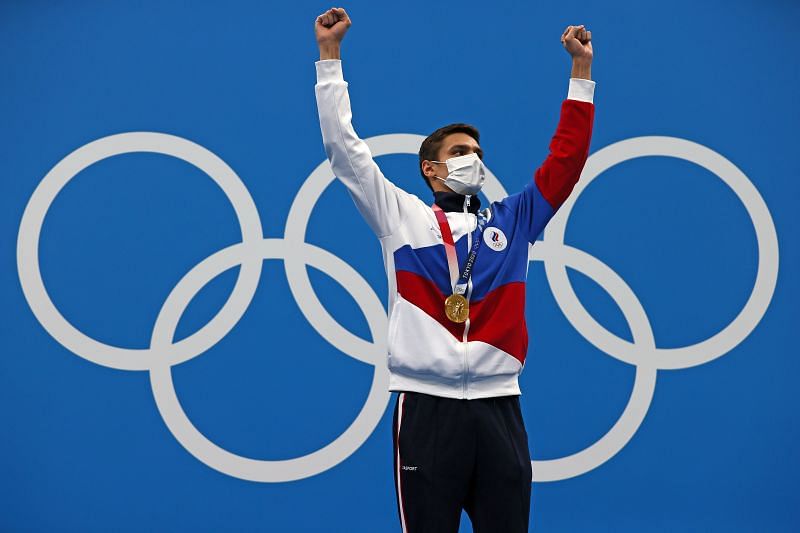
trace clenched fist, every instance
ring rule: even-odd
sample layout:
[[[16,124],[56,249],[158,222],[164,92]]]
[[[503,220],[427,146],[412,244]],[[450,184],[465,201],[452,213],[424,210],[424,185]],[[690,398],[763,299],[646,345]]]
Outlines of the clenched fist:
[[[343,8],[331,8],[316,18],[315,23],[315,32],[317,41],[320,46],[329,45],[338,45],[343,39],[345,34],[352,23],[349,17]]]
[[[581,60],[587,62],[591,62],[593,56],[593,52],[591,42],[591,31],[587,31],[584,25],[572,26],[567,27],[561,37],[561,42],[569,54],[572,56],[573,60]]]

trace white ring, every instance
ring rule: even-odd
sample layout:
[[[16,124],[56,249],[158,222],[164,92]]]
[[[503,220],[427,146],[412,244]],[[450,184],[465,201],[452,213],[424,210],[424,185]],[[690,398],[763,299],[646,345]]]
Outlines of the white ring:
[[[220,472],[242,479],[260,482],[285,482],[313,476],[335,466],[352,454],[369,438],[382,417],[390,397],[388,369],[385,363],[374,366],[373,378],[367,401],[356,418],[342,434],[323,448],[301,457],[285,460],[262,460],[243,457],[219,447],[197,430],[181,407],[175,391],[169,362],[153,365],[150,375],[154,398],[164,421],[177,440],[197,459]],[[330,276],[352,294],[367,319],[370,331],[374,338],[380,338],[380,332],[386,330],[386,315],[379,300],[366,281],[348,264],[328,252],[307,243],[290,243],[282,239],[264,239],[256,247],[239,244],[228,247],[206,258],[181,279],[167,299],[155,325],[150,348],[156,352],[170,347],[175,330],[184,310],[194,296],[213,278],[248,259],[257,256],[264,259],[303,258],[303,263],[315,267]],[[377,349],[386,349],[385,340],[381,340]]]
[[[568,216],[581,193],[599,174],[618,163],[639,157],[652,156],[667,156],[686,160],[697,164],[715,174],[726,183],[741,200],[753,222],[757,238],[759,258],[756,278],[751,295],[743,308],[734,320],[722,330],[704,341],[688,346],[676,348],[655,348],[650,352],[638,351],[634,344],[611,333],[596,321],[579,301],[572,287],[563,264],[545,263],[545,271],[557,302],[569,321],[589,342],[613,357],[634,365],[645,361],[662,369],[679,369],[706,363],[730,351],[752,332],[763,316],[773,296],[776,284],[779,261],[777,236],[773,220],[763,199],[744,173],[723,156],[704,146],[684,139],[659,136],[648,136],[629,139],[612,144],[594,153],[587,162],[580,179],[569,197],[545,229],[545,241],[563,243]],[[624,307],[622,302],[617,302],[618,306]]]
[[[122,348],[97,341],[78,330],[62,316],[48,295],[41,276],[38,253],[40,234],[44,219],[56,196],[71,179],[90,165],[109,157],[132,152],[153,152],[176,157],[194,165],[207,174],[218,184],[232,204],[240,226],[244,243],[258,242],[262,237],[261,224],[255,204],[241,180],[229,166],[217,156],[202,146],[177,136],[153,132],[130,132],[100,138],[81,147],[69,154],[53,167],[39,184],[29,200],[21,220],[17,248],[17,266],[23,293],[36,318],[55,340],[74,353],[97,364],[123,370],[146,370],[160,360],[167,359],[173,363],[188,360],[209,348],[223,338],[244,313],[256,289],[261,271],[261,260],[249,260],[243,263],[231,295],[215,317],[200,330],[157,353],[147,349]]]
[[[636,368],[635,378],[630,398],[618,420],[605,435],[588,447],[574,454],[556,459],[530,461],[532,465],[533,481],[542,482],[563,480],[583,474],[603,464],[617,453],[628,443],[640,426],[647,412],[655,390],[657,370],[654,365],[638,364]],[[619,306],[627,322],[637,348],[643,352],[650,352],[655,346],[653,330],[643,308],[631,289],[618,275],[605,264],[587,253],[563,244],[546,244],[541,240],[532,247],[531,259],[564,266],[569,266],[598,283]]]

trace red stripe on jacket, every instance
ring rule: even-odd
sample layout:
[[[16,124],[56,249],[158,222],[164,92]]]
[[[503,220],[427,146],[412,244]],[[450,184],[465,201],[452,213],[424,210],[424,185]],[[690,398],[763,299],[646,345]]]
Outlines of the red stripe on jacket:
[[[467,340],[485,342],[509,354],[523,363],[526,357],[528,338],[524,314],[525,306],[525,282],[511,282],[490,292],[480,301],[470,302],[470,328]],[[434,283],[414,273],[406,271],[397,271],[396,275],[398,292],[405,300],[422,310],[450,332],[457,340],[462,341],[465,325],[450,321],[446,316],[444,310],[445,297]]]

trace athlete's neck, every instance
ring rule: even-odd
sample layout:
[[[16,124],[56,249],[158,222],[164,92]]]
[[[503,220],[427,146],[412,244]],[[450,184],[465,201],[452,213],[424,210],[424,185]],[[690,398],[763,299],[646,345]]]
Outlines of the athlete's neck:
[[[451,211],[464,212],[465,195],[459,194],[454,192],[434,191],[433,193],[436,204],[445,212]],[[470,204],[467,208],[469,212],[476,214],[479,210],[481,204],[478,195],[472,195],[470,198]]]

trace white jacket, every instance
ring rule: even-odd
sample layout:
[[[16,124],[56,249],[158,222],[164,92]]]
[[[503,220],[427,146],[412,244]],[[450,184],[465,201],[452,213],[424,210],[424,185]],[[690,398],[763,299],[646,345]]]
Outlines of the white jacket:
[[[315,89],[324,148],[336,176],[343,182],[359,211],[380,241],[389,284],[388,362],[391,391],[414,391],[451,398],[477,398],[521,394],[517,379],[524,366],[527,349],[527,335],[524,312],[529,248],[575,184],[588,156],[594,110],[592,80],[571,79],[567,98],[562,104],[560,123],[550,145],[550,154],[522,191],[493,204],[482,211],[489,220],[484,235],[485,244],[480,250],[466,294],[470,302],[470,317],[463,325],[450,322],[444,314],[444,300],[452,291],[441,232],[430,204],[401,189],[385,178],[364,141],[354,132],[347,83],[343,78],[340,59],[316,61],[317,81]],[[436,193],[436,203],[446,211],[461,267],[467,254],[469,235],[477,227],[477,195],[468,209],[463,204],[464,197],[453,193]]]

